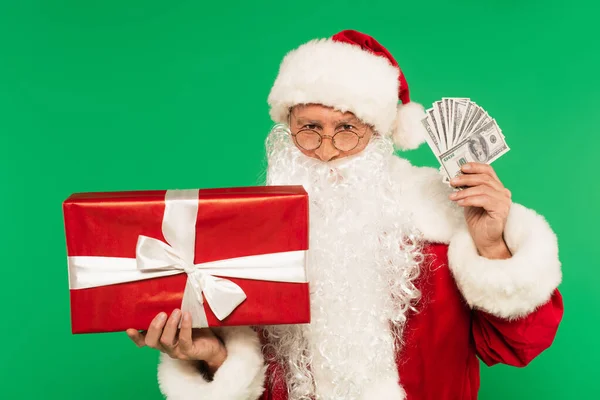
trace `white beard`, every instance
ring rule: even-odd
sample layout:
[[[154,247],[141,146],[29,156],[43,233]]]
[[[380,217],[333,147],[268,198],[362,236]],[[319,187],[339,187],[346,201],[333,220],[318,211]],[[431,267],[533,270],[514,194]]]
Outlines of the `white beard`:
[[[413,282],[419,274],[419,247],[406,242],[407,237],[417,244],[416,237],[410,228],[408,214],[399,200],[402,196],[389,171],[394,148],[388,139],[374,137],[368,147],[358,155],[327,163],[304,156],[294,145],[286,131],[279,128],[271,132],[267,144],[269,162],[267,185],[303,185],[310,196],[310,244],[308,269],[311,291],[311,321],[310,325],[268,326],[265,330],[271,353],[283,365],[290,400],[316,399],[321,400],[358,400],[372,397],[374,393],[384,393],[385,399],[403,399],[404,393],[399,385],[395,356],[408,310],[420,295]]]

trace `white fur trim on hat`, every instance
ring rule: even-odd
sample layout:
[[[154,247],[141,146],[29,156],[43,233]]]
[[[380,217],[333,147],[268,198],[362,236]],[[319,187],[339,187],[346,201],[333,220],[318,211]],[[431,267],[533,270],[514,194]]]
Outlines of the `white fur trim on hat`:
[[[301,104],[318,104],[331,107],[343,112],[350,111],[364,122],[373,126],[377,132],[383,135],[390,135],[397,115],[399,80],[399,69],[391,64],[386,58],[375,55],[355,45],[326,39],[320,39],[311,41],[288,53],[284,58],[268,99],[271,117],[275,123],[287,123],[289,108]]]
[[[533,211],[518,204],[512,204],[505,230],[505,240],[512,254],[511,258],[503,260],[494,260],[485,258],[479,255],[467,228],[460,229],[450,241],[448,253],[449,264],[459,288],[468,304],[472,307],[478,308],[496,316],[510,319],[525,316],[548,301],[562,279],[561,266],[558,255],[557,238],[544,218]]]
[[[395,128],[392,135],[394,143],[397,148],[405,150],[415,149],[425,142],[425,136],[427,133],[421,121],[426,115],[422,105],[414,102],[410,102],[404,105],[398,103],[398,108]]]
[[[214,330],[223,340],[228,351],[227,359],[214,375],[212,382],[208,382],[200,373],[193,364],[187,361],[174,360],[162,353],[158,373],[159,388],[168,400],[211,400],[215,399],[224,400],[256,400],[263,394],[266,369],[263,359],[260,342],[256,333],[250,327],[229,327]]]

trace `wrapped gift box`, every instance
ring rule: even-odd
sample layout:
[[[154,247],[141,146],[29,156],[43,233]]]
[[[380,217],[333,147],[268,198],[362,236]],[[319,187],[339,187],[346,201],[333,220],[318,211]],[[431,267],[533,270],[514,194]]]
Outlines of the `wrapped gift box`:
[[[248,325],[295,324],[310,322],[309,290],[306,275],[305,260],[308,247],[308,195],[301,186],[265,186],[242,188],[94,193],[75,193],[63,203],[69,273],[72,333],[83,333],[122,331],[128,328],[147,329],[152,319],[161,311],[169,313],[176,308],[192,312],[194,327]]]

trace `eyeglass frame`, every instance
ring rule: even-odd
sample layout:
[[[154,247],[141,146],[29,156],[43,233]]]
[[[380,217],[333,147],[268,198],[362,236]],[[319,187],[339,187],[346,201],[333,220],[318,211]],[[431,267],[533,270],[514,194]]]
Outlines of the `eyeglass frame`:
[[[297,145],[301,148],[306,151],[315,151],[321,147],[324,139],[330,139],[333,146],[339,151],[344,152],[348,152],[353,150],[357,148],[360,143],[360,140],[363,139],[366,134],[366,131],[362,136],[352,131],[342,131],[338,132],[333,135],[323,135],[316,131],[311,129],[302,129],[295,133],[292,133],[290,128],[290,134],[294,139]],[[344,132],[349,132],[355,135],[358,139],[355,146],[351,149],[345,150],[338,148],[335,143],[335,136]],[[301,146],[296,136],[300,133],[307,131],[316,134],[319,138],[319,144],[317,147],[310,149],[304,148],[306,147]]]
[[[335,144],[334,136],[342,132],[338,132],[333,135],[322,135],[318,132],[314,130],[308,129],[301,129],[294,134],[291,130],[291,125],[292,107],[288,111],[288,129],[290,134],[293,138],[297,145],[301,148],[306,151],[315,151],[321,147],[323,143],[323,139],[330,139],[335,149],[342,152],[346,152],[353,151],[360,143],[361,139],[363,139],[366,134],[366,130],[361,137],[356,132],[351,131],[358,139],[357,143],[352,149],[348,150],[343,150],[338,148]],[[313,132],[319,136],[320,140],[319,146],[313,149],[306,149],[300,145],[296,137],[299,133],[304,131],[308,131]],[[377,134],[370,125],[365,125],[367,129],[373,129],[373,134]]]

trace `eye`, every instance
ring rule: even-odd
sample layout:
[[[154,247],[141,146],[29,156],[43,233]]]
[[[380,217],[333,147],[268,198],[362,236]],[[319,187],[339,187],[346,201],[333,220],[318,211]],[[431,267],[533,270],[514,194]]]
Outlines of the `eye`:
[[[349,124],[344,124],[343,126],[342,124],[342,129],[345,130],[353,130],[356,128],[353,125]]]
[[[313,130],[317,130],[318,126],[315,124],[307,124],[302,127],[302,129]]]

